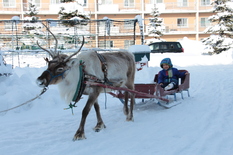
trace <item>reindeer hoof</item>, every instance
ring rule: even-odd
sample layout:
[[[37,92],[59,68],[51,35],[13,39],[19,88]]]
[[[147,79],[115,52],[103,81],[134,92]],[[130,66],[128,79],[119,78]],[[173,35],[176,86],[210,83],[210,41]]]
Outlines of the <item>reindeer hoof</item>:
[[[79,133],[76,133],[73,138],[73,141],[86,139],[84,132],[83,134]]]
[[[130,121],[134,122],[134,118],[131,116],[127,116],[126,121]]]
[[[97,124],[95,128],[93,130],[96,132],[98,132],[104,128],[105,128],[107,127],[103,124]]]

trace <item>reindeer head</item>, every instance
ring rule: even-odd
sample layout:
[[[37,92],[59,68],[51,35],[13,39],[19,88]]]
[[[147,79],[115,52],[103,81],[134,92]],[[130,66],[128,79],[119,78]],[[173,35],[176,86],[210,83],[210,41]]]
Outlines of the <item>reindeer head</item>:
[[[64,79],[66,75],[66,73],[70,68],[71,67],[68,62],[69,62],[72,57],[79,53],[79,52],[84,44],[84,36],[83,39],[82,44],[78,51],[74,53],[69,56],[64,54],[60,54],[57,50],[58,41],[57,40],[54,34],[49,30],[47,26],[43,24],[46,28],[52,35],[54,38],[56,43],[54,51],[50,51],[46,49],[45,49],[39,45],[38,40],[37,42],[38,46],[45,51],[49,53],[49,54],[52,58],[52,60],[50,60],[47,58],[45,58],[45,60],[48,64],[48,68],[37,78],[37,84],[42,87],[46,87],[49,85],[53,84],[57,84],[62,81],[63,77]]]

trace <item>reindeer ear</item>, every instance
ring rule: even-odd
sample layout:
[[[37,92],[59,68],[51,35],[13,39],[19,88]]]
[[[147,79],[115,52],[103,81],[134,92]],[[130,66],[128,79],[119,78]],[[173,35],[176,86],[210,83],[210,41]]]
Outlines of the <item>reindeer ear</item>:
[[[49,61],[47,57],[43,59],[48,63],[49,63]]]
[[[78,59],[74,58],[75,59],[70,59],[67,63],[67,65],[71,67],[74,66],[78,65],[79,62]]]

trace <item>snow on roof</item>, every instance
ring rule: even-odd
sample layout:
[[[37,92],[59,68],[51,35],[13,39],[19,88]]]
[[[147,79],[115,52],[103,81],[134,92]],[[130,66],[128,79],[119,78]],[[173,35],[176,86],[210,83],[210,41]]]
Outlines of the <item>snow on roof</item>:
[[[129,47],[128,51],[134,53],[150,53],[151,51],[148,45],[133,45]]]

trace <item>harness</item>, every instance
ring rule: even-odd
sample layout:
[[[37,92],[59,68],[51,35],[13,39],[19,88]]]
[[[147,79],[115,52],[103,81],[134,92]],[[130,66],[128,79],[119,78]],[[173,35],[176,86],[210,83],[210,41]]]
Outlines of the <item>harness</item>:
[[[107,75],[107,63],[105,58],[100,54],[96,52],[97,55],[101,63],[102,71],[104,74],[104,78],[103,80],[99,79],[95,76],[94,75],[90,75],[86,74],[84,70],[85,66],[84,63],[86,63],[81,61],[83,60],[80,60],[79,69],[80,72],[79,79],[76,89],[75,93],[72,100],[75,103],[70,103],[68,108],[64,108],[67,109],[71,109],[73,115],[73,107],[76,107],[76,103],[80,100],[82,95],[84,91],[86,86],[85,81],[92,81],[100,83],[112,85],[113,83],[108,80]],[[51,76],[54,78],[58,77],[59,76],[63,76],[63,75],[65,71],[64,72],[56,76]],[[49,80],[52,81],[52,80],[53,79]]]
[[[109,79],[107,77],[107,64],[106,60],[103,55],[102,55],[98,53],[96,52],[98,51],[95,51],[101,63],[102,67],[102,71],[104,74],[104,83],[106,83],[110,85],[113,85],[113,83],[109,81]]]
[[[49,85],[52,80],[60,76],[62,76],[62,79],[64,79],[64,73],[68,70],[66,70],[61,73],[57,75],[53,75],[53,73],[47,69],[47,70],[44,71],[47,72],[50,74],[51,78],[48,83],[47,86]]]
[[[77,85],[76,91],[72,100],[72,101],[76,103],[80,100],[86,86],[85,81],[84,83],[85,79],[85,74],[84,70],[85,66],[84,65],[84,61],[83,63],[81,59],[80,61],[79,70],[80,70],[79,81]]]
[[[113,85],[113,83],[109,81],[109,79],[107,77],[107,64],[106,60],[103,55],[100,54],[95,51],[100,61],[103,74],[104,74],[104,78],[103,80],[99,79],[95,76],[94,75],[90,75],[86,74],[84,70],[85,66],[84,63],[86,63],[81,61],[83,60],[80,60],[79,69],[80,72],[79,79],[74,96],[73,97],[72,102],[75,102],[73,103],[74,104],[70,103],[68,108],[65,108],[65,110],[67,109],[71,109],[73,115],[73,107],[76,107],[76,103],[80,100],[85,89],[86,85],[85,81],[91,81],[104,84]],[[53,76],[52,73],[49,72],[52,77],[53,77],[50,81],[55,78],[59,76],[62,76],[63,78],[63,74],[66,72],[64,70],[64,72],[56,76]],[[106,103],[105,106],[106,108]],[[105,91],[105,88],[104,89]],[[106,94],[106,91],[105,92]]]

